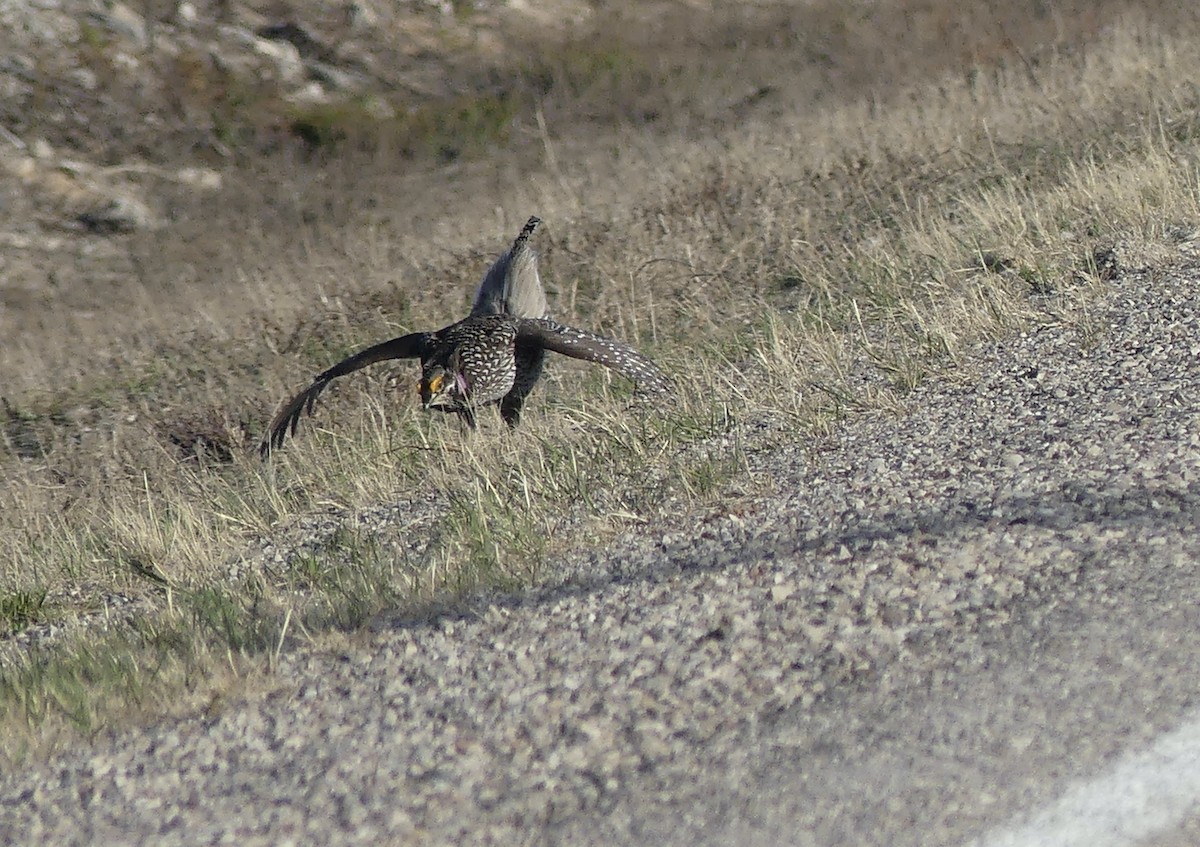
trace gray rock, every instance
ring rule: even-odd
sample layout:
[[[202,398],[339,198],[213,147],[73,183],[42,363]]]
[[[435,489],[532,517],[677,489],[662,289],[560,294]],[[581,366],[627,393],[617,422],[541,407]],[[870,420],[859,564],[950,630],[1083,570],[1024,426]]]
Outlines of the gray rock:
[[[305,68],[311,77],[329,88],[342,92],[350,92],[359,90],[363,87],[364,81],[361,77],[351,72],[343,70],[326,63],[318,61],[310,61],[305,64]]]
[[[153,212],[145,202],[131,195],[119,194],[110,197],[98,204],[80,213],[76,219],[89,230],[98,234],[111,234],[129,232],[137,230],[151,230],[161,228],[164,224],[162,218]]]
[[[105,11],[93,11],[88,15],[91,21],[123,38],[133,42],[140,47],[146,47],[148,43],[146,22],[142,15],[120,2],[112,2]]]

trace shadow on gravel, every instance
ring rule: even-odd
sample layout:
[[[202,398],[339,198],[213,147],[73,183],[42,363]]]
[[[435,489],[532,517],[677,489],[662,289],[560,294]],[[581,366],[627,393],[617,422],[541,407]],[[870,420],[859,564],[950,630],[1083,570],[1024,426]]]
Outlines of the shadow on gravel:
[[[721,542],[701,538],[664,550],[660,544],[643,567],[623,558],[606,564],[594,558],[595,573],[570,573],[560,582],[517,593],[482,593],[457,601],[383,616],[390,628],[419,628],[447,620],[469,620],[479,618],[483,609],[497,607],[508,609],[556,604],[568,598],[588,596],[618,584],[657,583],[682,574],[744,567],[812,555],[837,560],[810,572],[815,577],[844,567],[847,552],[853,557],[868,555],[877,545],[917,538],[924,546],[935,547],[944,539],[959,538],[982,529],[986,535],[1004,534],[1014,527],[1035,527],[1061,534],[1097,523],[1113,529],[1156,526],[1190,533],[1200,522],[1200,481],[1176,487],[1126,487],[1100,491],[1086,481],[1071,479],[1043,492],[1008,496],[950,498],[918,511],[892,510],[834,527],[811,538],[798,538],[790,532],[753,533],[737,529]],[[812,525],[818,517],[809,515],[799,526]]]

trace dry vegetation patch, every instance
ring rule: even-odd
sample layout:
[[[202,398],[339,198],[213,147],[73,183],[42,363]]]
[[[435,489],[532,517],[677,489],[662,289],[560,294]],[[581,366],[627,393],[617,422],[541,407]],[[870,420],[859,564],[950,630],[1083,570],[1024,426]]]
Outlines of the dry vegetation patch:
[[[420,105],[461,150],[396,148],[373,118],[356,143],[335,114],[307,150],[246,150],[216,205],[180,194],[170,229],[121,237],[130,270],[91,304],[99,319],[44,314],[39,331],[13,337],[2,352],[13,381],[0,414],[0,657],[0,720],[9,757],[44,748],[61,730],[95,732],[119,720],[190,708],[269,666],[285,644],[356,626],[383,608],[422,607],[479,587],[526,585],[555,551],[770,482],[749,472],[777,444],[813,438],[854,410],[901,407],[906,392],[932,373],[947,373],[972,344],[1042,319],[1080,323],[1105,281],[1095,253],[1118,243],[1171,246],[1200,224],[1196,163],[1198,35],[1193,12],[1180,6],[1118,15],[1117,4],[1043,6],[1003,18],[933,2],[864,6],[734,7],[668,51],[620,18],[595,18],[542,53],[530,32],[512,33],[491,70],[503,84],[470,88],[513,100],[497,113],[452,99]],[[558,361],[518,432],[489,419],[475,436],[415,408],[410,367],[384,368],[342,381],[298,439],[264,466],[251,449],[277,403],[345,352],[394,334],[439,326],[463,315],[474,281],[530,212],[548,221],[538,249],[556,315],[633,342],[680,375],[678,405],[649,411],[597,370]],[[431,172],[396,174],[396,163],[413,159]],[[713,53],[745,63],[719,73]],[[534,54],[542,66],[509,59]]]

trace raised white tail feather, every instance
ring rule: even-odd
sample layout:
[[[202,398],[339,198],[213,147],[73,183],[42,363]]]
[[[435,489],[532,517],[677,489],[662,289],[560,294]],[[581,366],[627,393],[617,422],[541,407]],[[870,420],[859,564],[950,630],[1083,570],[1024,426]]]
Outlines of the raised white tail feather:
[[[538,273],[536,252],[529,246],[529,239],[540,223],[538,217],[531,217],[524,227],[511,248],[498,258],[485,275],[476,294],[470,314],[474,316],[493,314],[501,314],[521,318],[542,318],[548,316],[548,306],[544,289]]]

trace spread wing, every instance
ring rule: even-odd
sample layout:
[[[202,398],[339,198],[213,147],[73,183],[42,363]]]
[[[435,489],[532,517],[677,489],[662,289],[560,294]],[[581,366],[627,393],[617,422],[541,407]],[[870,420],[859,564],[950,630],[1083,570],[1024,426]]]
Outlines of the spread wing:
[[[671,383],[666,374],[651,360],[625,344],[587,331],[563,325],[549,319],[526,319],[518,322],[517,348],[535,346],[574,358],[597,363],[616,371],[636,382],[643,391],[664,394],[671,392]]]
[[[427,349],[430,337],[430,333],[413,333],[375,345],[341,361],[317,376],[309,387],[292,398],[275,416],[260,447],[260,453],[264,459],[274,450],[281,446],[289,432],[294,435],[302,414],[312,414],[318,397],[332,380],[377,362],[386,360],[422,357]]]

